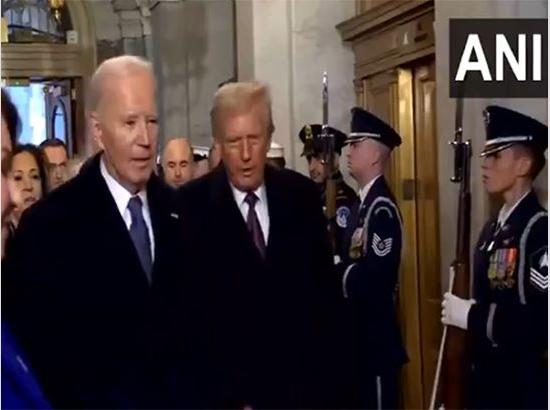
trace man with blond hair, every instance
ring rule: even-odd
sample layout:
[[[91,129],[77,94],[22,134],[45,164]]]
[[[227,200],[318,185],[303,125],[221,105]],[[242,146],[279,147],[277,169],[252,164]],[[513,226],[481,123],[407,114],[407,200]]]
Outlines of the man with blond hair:
[[[326,407],[330,405],[328,396],[334,393],[336,384],[329,382],[333,370],[328,338],[332,331],[331,307],[338,296],[332,283],[332,259],[318,192],[314,183],[294,171],[266,166],[268,152],[274,128],[269,92],[266,86],[256,82],[226,84],[217,91],[210,114],[214,140],[220,148],[222,164],[200,180],[193,181],[181,189],[182,213],[194,216],[184,219],[184,229],[192,239],[188,245],[194,258],[194,273],[193,294],[179,294],[176,299],[185,303],[192,299],[192,317],[200,318],[196,326],[195,351],[200,370],[194,376],[203,393],[200,405],[212,408],[281,408]],[[189,342],[189,336],[183,330],[172,338],[176,345]]]
[[[101,149],[83,168],[75,178],[58,188],[24,215],[14,242],[10,264],[18,283],[13,291],[17,296],[14,306],[2,306],[14,319],[14,330],[28,353],[30,363],[44,387],[45,393],[55,408],[122,408],[157,407],[156,402],[149,402],[146,393],[158,400],[147,360],[151,337],[147,332],[152,298],[152,285],[167,268],[179,265],[172,258],[171,248],[175,243],[177,216],[170,207],[170,191],[153,173],[158,126],[155,99],[156,86],[151,64],[139,57],[121,56],[104,61],[92,76],[88,112],[88,122],[91,133]]]

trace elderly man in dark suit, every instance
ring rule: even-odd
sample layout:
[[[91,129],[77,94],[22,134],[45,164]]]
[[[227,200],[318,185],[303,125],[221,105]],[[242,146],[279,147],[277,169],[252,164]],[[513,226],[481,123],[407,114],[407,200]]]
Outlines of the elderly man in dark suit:
[[[158,125],[155,101],[155,80],[150,63],[137,57],[123,56],[104,61],[92,77],[89,112],[89,122],[91,133],[102,149],[78,175],[31,208],[21,221],[9,263],[13,273],[15,302],[5,307],[4,314],[9,314],[13,321],[14,329],[28,355],[30,362],[54,407],[71,408],[126,408],[153,405],[144,398],[144,392],[155,394],[148,378],[147,354],[149,350],[148,319],[152,297],[152,284],[159,273],[176,264],[171,254],[177,227],[171,204],[169,189],[153,174]]]
[[[193,379],[202,395],[196,405],[214,408],[274,408],[325,407],[330,404],[328,396],[333,396],[337,386],[329,382],[334,369],[331,359],[335,349],[328,348],[332,327],[337,290],[336,277],[331,270],[332,260],[322,208],[316,186],[304,176],[289,170],[280,170],[265,164],[273,130],[268,89],[259,83],[228,83],[219,89],[215,97],[211,115],[214,138],[220,147],[223,165],[204,177],[183,187],[180,192],[183,204],[182,221],[191,240],[185,245],[194,256],[192,283],[179,288],[193,292],[173,294],[173,310],[183,312],[191,308],[197,321],[195,339],[190,341],[183,326],[179,326],[183,333],[172,338],[177,345],[196,344],[191,350],[199,363]]]

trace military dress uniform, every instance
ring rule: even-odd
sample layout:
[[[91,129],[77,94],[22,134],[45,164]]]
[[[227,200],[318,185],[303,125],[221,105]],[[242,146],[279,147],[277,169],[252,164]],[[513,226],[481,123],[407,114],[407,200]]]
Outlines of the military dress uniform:
[[[343,245],[346,231],[352,213],[358,206],[358,197],[354,190],[347,184],[346,184],[340,171],[337,171],[332,177],[336,185],[336,215],[334,223],[335,228],[335,253],[341,261],[347,252]],[[322,155],[323,149],[321,137],[322,127],[320,124],[307,124],[299,131],[299,138],[305,146],[301,155],[306,157]],[[339,130],[332,127],[328,127],[329,134],[334,135],[335,140],[334,148],[336,154],[340,155],[346,139],[346,134]],[[326,184],[324,183],[319,185],[322,203],[326,204]],[[308,138],[312,139],[307,142]]]
[[[337,172],[333,177],[336,183],[336,215],[335,224],[336,228],[335,233],[335,241],[336,253],[341,261],[346,257],[347,251],[344,245],[345,237],[345,233],[353,214],[357,209],[359,205],[359,200],[357,195],[353,189],[347,184],[345,182],[341,173]],[[323,185],[323,190],[321,198],[323,203],[326,203],[326,192]]]
[[[547,298],[548,278],[548,245],[547,212],[540,204],[533,190],[527,193],[507,212],[502,209],[497,217],[493,218],[484,226],[475,249],[474,264],[473,298],[477,302],[471,306],[468,316],[468,329],[472,343],[471,408],[547,408],[547,358],[548,302]],[[543,155],[547,145],[547,127],[535,120],[514,111],[491,105],[486,111],[487,141],[482,156],[492,155],[517,143],[530,145],[539,155]]]
[[[396,294],[403,241],[402,219],[394,197],[383,176],[379,175],[360,190],[361,203],[357,213],[353,217],[348,226],[346,243],[350,243],[344,264],[341,266],[343,293],[349,301],[353,318],[354,348],[357,359],[355,377],[357,397],[354,404],[365,408],[397,408],[397,381],[399,368],[408,360],[401,338],[396,316],[394,299]],[[359,108],[353,108],[352,113],[352,127],[347,143],[359,142],[367,138],[373,138],[393,149],[401,143],[401,138],[391,127],[373,115]]]

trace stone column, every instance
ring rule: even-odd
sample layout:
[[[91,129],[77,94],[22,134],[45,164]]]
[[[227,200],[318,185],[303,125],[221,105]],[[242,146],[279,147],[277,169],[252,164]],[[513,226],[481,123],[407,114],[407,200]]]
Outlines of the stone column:
[[[161,140],[165,136],[173,137],[188,134],[189,129],[187,98],[188,93],[185,31],[184,30],[185,25],[184,2],[177,2],[161,1],[154,6],[151,11],[153,54],[153,61],[158,84],[158,102],[159,118],[161,126]]]
[[[209,113],[213,96],[219,84],[235,76],[235,52],[233,6],[232,0],[217,0],[203,1],[199,0],[171,1],[157,1],[151,11],[153,60],[159,84],[159,109],[162,127],[161,135],[163,140],[179,136],[188,136],[194,145],[211,146],[211,135]]]

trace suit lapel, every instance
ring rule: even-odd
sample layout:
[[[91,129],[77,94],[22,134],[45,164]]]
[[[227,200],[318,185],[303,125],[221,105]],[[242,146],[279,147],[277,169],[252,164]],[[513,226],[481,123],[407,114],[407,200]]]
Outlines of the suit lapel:
[[[268,211],[270,222],[270,229],[267,247],[267,259],[271,261],[277,260],[279,250],[283,248],[281,241],[285,237],[284,230],[288,227],[289,221],[287,214],[286,202],[284,199],[283,193],[277,183],[277,171],[269,167],[266,167],[265,174],[265,182],[268,204]]]
[[[214,205],[214,209],[210,210],[214,224],[212,232],[217,232],[217,240],[221,241],[220,246],[227,251],[226,257],[242,261],[246,260],[263,261],[257,249],[247,228],[246,223],[234,198],[225,169],[222,167],[214,171],[213,180],[211,191],[211,201]]]
[[[102,251],[106,261],[115,260],[121,260],[131,265],[127,271],[142,273],[140,280],[148,282],[145,273],[142,268],[135,248],[132,241],[125,223],[120,214],[111,193],[108,188],[106,183],[101,174],[99,166],[101,154],[97,154],[89,165],[78,175],[85,180],[88,187],[86,191],[90,196],[86,203],[89,207],[86,213],[95,223],[89,224],[90,228],[96,230],[97,234],[91,237],[104,238],[98,246],[102,246]]]
[[[164,257],[165,250],[170,248],[171,244],[166,242],[171,237],[167,233],[171,231],[172,224],[177,224],[179,216],[170,205],[172,204],[165,202],[171,200],[170,196],[171,192],[169,187],[163,185],[162,181],[153,173],[147,185],[147,195],[153,232],[155,244],[153,267],[153,279],[155,272],[155,268],[159,265],[159,261]]]
[[[222,242],[220,245],[225,249],[232,250],[231,255],[226,255],[229,257],[234,256],[239,257],[245,254],[247,258],[252,254],[259,256],[246,225],[246,223],[234,198],[225,169],[223,168],[216,169],[211,193],[215,209],[211,211],[215,225],[213,231],[216,232]]]

